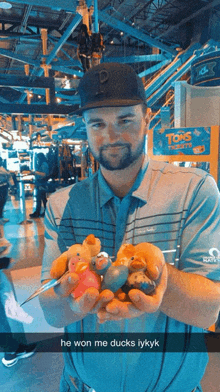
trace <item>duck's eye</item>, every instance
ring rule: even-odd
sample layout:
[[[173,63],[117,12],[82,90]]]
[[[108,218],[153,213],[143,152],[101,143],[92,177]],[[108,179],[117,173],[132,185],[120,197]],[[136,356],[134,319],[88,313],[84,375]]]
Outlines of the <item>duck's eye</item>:
[[[134,256],[132,256],[131,259],[132,262],[134,260]]]
[[[80,256],[80,253],[77,253],[77,256]]]

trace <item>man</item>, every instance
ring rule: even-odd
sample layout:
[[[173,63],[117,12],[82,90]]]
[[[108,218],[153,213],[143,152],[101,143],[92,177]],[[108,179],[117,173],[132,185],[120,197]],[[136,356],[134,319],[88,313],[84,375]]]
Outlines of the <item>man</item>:
[[[46,206],[47,200],[47,193],[46,188],[48,179],[49,171],[49,167],[46,156],[42,153],[38,153],[37,155],[36,162],[36,170],[31,172],[31,173],[35,175],[35,179],[36,199],[36,208],[34,212],[30,214],[30,218],[37,218],[41,216],[43,217],[45,213]],[[41,202],[43,202],[44,210],[44,211],[41,215]]]
[[[14,184],[14,182],[11,174],[8,170],[7,171],[3,165],[3,160],[0,156],[0,224],[3,224],[9,221],[9,219],[3,217],[3,212],[5,205],[7,201],[8,194],[8,190],[10,185],[13,186]]]
[[[81,63],[83,68],[84,74],[90,68],[91,48],[91,42],[89,34],[87,25],[86,24],[82,24],[80,28],[80,30],[79,34],[77,38],[77,45],[78,43],[77,50],[77,56]]]
[[[10,259],[11,258],[7,257],[11,247],[11,243],[4,238],[4,230],[0,225],[0,346],[4,353],[2,360],[2,364],[7,367],[11,367],[15,365],[21,359],[25,359],[35,354],[36,344],[24,344],[25,340],[25,336],[24,333],[16,334],[14,330],[12,334],[10,325],[7,316],[6,303],[7,295],[10,293],[12,296],[11,285],[3,270],[8,268],[10,264]],[[20,318],[28,316],[21,308],[15,310],[19,310],[20,314],[15,315]],[[15,300],[13,305],[17,304]]]
[[[91,387],[97,392],[128,392],[201,391],[199,384],[203,376],[207,362],[207,353],[190,352],[189,344],[192,333],[199,332],[213,324],[218,317],[220,302],[220,278],[219,257],[213,257],[211,263],[205,262],[210,251],[219,247],[220,222],[219,193],[213,178],[199,169],[181,168],[165,163],[149,161],[144,152],[146,135],[150,118],[150,110],[146,108],[145,91],[141,80],[130,66],[113,63],[104,63],[89,70],[80,81],[81,110],[86,126],[90,150],[100,165],[100,169],[93,177],[53,194],[48,203],[45,223],[46,227],[45,237],[46,245],[42,270],[42,281],[50,280],[51,262],[74,243],[81,243],[86,236],[92,233],[101,240],[103,250],[115,257],[122,242],[136,244],[143,242],[154,244],[158,250],[158,257],[148,254],[150,275],[157,279],[157,288],[151,296],[137,290],[129,291],[130,301],[122,302],[116,299],[111,291],[105,289],[101,294],[91,287],[82,297],[75,300],[69,295],[78,282],[75,274],[69,274],[57,288],[44,293],[40,300],[47,321],[58,328],[64,326],[67,332],[86,332],[117,333],[128,332],[147,333],[158,332],[162,333],[177,332],[184,335],[183,350],[173,353],[166,349],[166,340],[163,352],[71,352],[65,353],[65,367],[60,391],[88,391]],[[166,264],[161,251],[171,251],[165,254]]]

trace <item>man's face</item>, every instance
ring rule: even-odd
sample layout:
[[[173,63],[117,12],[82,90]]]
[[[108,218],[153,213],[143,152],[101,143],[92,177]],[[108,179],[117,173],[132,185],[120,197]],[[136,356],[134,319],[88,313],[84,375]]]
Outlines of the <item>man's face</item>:
[[[120,107],[109,107],[92,109],[85,111],[83,115],[86,126],[89,145],[91,152],[96,160],[99,162],[101,166],[108,170],[118,170],[125,169],[138,159],[144,150],[145,142],[145,137],[148,127],[147,127],[149,120],[148,115],[143,113],[142,105],[134,105],[136,106]]]

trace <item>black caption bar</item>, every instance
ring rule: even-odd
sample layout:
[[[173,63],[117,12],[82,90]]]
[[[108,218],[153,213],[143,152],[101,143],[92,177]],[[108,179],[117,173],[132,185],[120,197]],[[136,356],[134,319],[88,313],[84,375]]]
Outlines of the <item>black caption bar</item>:
[[[81,334],[73,333],[69,334],[51,333],[38,333],[14,334],[0,333],[0,351],[10,351],[10,346],[12,349],[15,342],[28,343],[37,342],[37,352],[60,352],[64,351],[103,352],[187,352],[220,352],[220,333],[195,333],[191,334],[179,333],[96,333],[87,333]],[[24,341],[24,336],[26,340]]]

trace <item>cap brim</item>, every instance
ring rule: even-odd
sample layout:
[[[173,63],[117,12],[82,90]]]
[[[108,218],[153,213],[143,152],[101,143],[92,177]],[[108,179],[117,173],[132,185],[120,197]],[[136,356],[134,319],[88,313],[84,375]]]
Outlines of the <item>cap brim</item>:
[[[98,102],[99,101],[95,102],[85,105],[84,106],[79,108],[71,114],[83,115],[82,114],[83,112],[90,109],[105,107],[118,107],[129,106],[133,106],[144,103],[144,102],[142,99],[138,98],[136,99],[131,99],[133,100],[125,99],[119,99],[115,100],[115,99],[110,100],[106,100]]]

